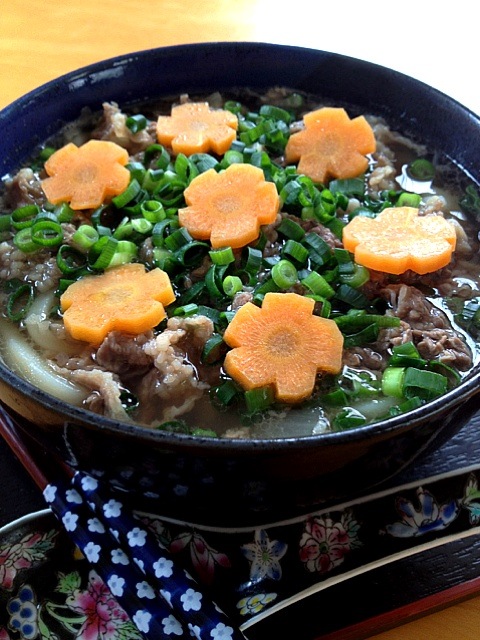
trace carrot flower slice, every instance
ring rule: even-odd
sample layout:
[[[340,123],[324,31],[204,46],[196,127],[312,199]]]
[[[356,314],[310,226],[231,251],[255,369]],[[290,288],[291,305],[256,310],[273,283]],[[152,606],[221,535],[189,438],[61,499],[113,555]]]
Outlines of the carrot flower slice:
[[[93,344],[100,344],[109,331],[115,330],[135,335],[151,329],[166,317],[164,306],[174,302],[175,296],[168,275],[158,268],[146,272],[143,263],[130,263],[112,268],[100,275],[85,276],[70,285],[62,295],[60,301],[63,312],[64,324],[68,332],[73,338]]]
[[[323,372],[335,374],[340,371],[342,359],[343,337],[335,322],[313,315],[314,300],[294,293],[266,293],[261,309],[251,302],[240,307],[225,331],[224,340],[233,349],[227,353],[224,363],[226,372],[246,390],[270,385],[274,386],[277,400],[288,403],[298,403],[312,394],[317,374]]]
[[[236,136],[236,131],[238,127],[238,119],[234,114],[226,110],[216,109],[211,109],[207,103],[187,103],[172,107],[171,116],[160,116],[157,121],[157,139],[162,144],[171,146],[175,154],[183,153],[188,156],[197,153],[202,153],[213,151],[222,156],[230,147]]]
[[[356,262],[366,267],[384,272],[398,275],[410,269],[420,274],[433,272],[449,264],[456,245],[456,235],[454,225],[443,217],[434,215],[419,216],[418,209],[410,207],[394,207],[385,209],[374,218],[355,216],[343,229],[343,246],[354,255]]]
[[[211,169],[195,177],[184,192],[185,200],[188,206],[178,211],[180,224],[185,227],[195,239],[209,240],[214,248],[229,246],[233,248],[240,248],[257,239],[260,233],[260,226],[274,222],[280,206],[280,200],[275,185],[265,180],[263,172],[260,168],[245,164],[233,164],[225,170],[219,173]]]
[[[79,147],[71,142],[54,153],[45,163],[45,169],[49,177],[42,181],[42,188],[48,200],[53,204],[57,204],[61,202],[69,202],[72,209],[77,210],[97,208],[104,202],[121,193],[127,188],[130,178],[130,173],[125,167],[129,158],[127,151],[113,142],[98,140],[91,140]]]
[[[305,126],[303,130],[291,135],[286,146],[285,155],[287,163],[294,163],[299,161],[297,169],[300,174],[306,175],[316,182],[325,183],[334,178],[343,179],[356,177],[364,172],[368,166],[368,161],[365,155],[374,152],[376,148],[376,143],[373,132],[366,119],[362,116],[351,119],[343,108],[324,107],[307,114],[303,118]]]

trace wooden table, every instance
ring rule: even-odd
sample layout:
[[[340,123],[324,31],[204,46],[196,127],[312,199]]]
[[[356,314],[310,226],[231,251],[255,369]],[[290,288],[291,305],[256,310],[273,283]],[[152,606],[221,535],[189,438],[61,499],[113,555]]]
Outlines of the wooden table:
[[[31,1],[9,0],[0,4],[0,108],[43,83],[71,70],[108,57],[159,46],[202,41],[236,40],[263,41],[306,46],[350,55],[391,67],[421,80],[452,96],[476,113],[480,113],[480,84],[475,71],[479,54],[478,24],[471,14],[471,4],[457,0],[454,11],[441,11],[435,3],[405,0],[401,3],[388,3],[372,0],[368,3],[346,1],[332,5],[304,0],[287,3],[283,0],[153,0],[142,2],[135,0],[69,0]],[[479,638],[480,616],[480,597],[475,597],[407,623],[376,636],[376,640],[473,640]]]

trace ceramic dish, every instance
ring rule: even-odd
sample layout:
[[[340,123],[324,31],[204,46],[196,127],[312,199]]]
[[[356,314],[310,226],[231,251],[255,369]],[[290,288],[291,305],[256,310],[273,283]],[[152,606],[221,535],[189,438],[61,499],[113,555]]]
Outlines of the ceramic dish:
[[[418,611],[475,592],[476,563],[471,561],[480,545],[478,519],[479,467],[415,481],[356,502],[340,504],[328,511],[319,511],[306,518],[269,524],[264,527],[232,530],[195,527],[187,523],[140,512],[139,518],[182,566],[203,585],[249,640],[255,640],[287,633],[301,640],[317,638],[342,638],[345,629],[364,624],[356,630],[373,633],[386,624],[397,624],[400,618],[394,610],[451,589],[430,604],[416,604]],[[0,529],[0,639],[5,640],[32,640],[39,637],[55,637],[61,640],[86,639],[102,630],[111,638],[127,637],[133,639],[142,637],[95,571],[95,564],[85,559],[48,509],[25,515]],[[413,572],[417,576],[409,591],[401,587]],[[338,616],[338,602],[349,602],[342,616]],[[463,580],[458,573],[459,563],[463,568]],[[165,637],[176,637],[173,629]],[[424,572],[428,580],[419,579]]]
[[[437,447],[459,429],[477,409],[480,372],[475,368],[456,389],[405,416],[398,416],[358,429],[298,438],[254,440],[206,438],[141,429],[70,406],[27,383],[0,362],[0,399],[21,426],[73,467],[83,469],[134,495],[140,504],[145,498],[156,501],[165,515],[218,526],[238,526],[300,516],[326,504],[351,499],[391,477],[430,447]],[[279,85],[326,96],[330,101],[346,102],[382,116],[405,134],[420,134],[422,141],[458,164],[474,181],[479,182],[478,145],[480,120],[456,101],[417,81],[381,66],[322,51],[259,43],[212,43],[171,47],[132,54],[95,64],[57,79],[13,103],[0,113],[0,127],[3,133],[0,169],[2,175],[20,166],[36,145],[57,131],[62,124],[77,118],[83,107],[98,108],[106,100],[124,104],[186,92],[200,93],[240,86],[260,90]],[[269,544],[270,537],[250,544]]]

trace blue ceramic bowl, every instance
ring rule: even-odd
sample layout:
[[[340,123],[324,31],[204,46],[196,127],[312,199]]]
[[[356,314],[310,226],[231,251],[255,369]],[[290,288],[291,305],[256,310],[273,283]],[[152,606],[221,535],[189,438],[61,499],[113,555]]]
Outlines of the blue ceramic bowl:
[[[298,438],[260,440],[221,440],[151,431],[107,419],[63,403],[32,386],[0,363],[0,399],[11,415],[36,438],[73,467],[104,476],[116,486],[133,495],[138,504],[149,501],[149,510],[194,522],[232,526],[296,516],[336,500],[361,494],[396,474],[428,448],[438,446],[468,421],[478,406],[479,370],[472,372],[459,387],[439,399],[411,413],[351,431]],[[92,65],[48,83],[8,106],[0,114],[1,147],[0,171],[2,175],[19,167],[35,146],[57,131],[63,124],[78,117],[83,106],[99,109],[103,101],[114,101],[122,105],[184,92],[199,93],[245,86],[261,91],[277,85],[318,94],[338,104],[352,104],[364,111],[384,116],[394,128],[423,142],[460,165],[478,183],[480,179],[480,119],[454,100],[418,81],[377,65],[323,51],[271,44],[230,42],[174,46],[126,55]]]

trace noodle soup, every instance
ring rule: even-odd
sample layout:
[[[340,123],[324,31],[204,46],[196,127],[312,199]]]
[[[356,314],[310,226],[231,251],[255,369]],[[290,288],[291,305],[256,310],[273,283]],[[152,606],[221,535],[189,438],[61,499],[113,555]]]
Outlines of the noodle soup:
[[[154,429],[226,438],[259,438],[301,436],[351,429],[416,409],[458,385],[478,361],[477,329],[480,319],[478,236],[472,221],[480,202],[475,188],[456,167],[421,144],[396,132],[382,118],[276,87],[264,95],[247,92],[178,97],[130,110],[105,102],[102,113],[86,113],[40,149],[29,164],[4,180],[0,252],[3,358],[11,369],[56,397],[108,417]],[[311,131],[324,127],[333,140],[338,133],[342,154],[324,161],[330,151],[314,142],[314,161],[308,160]],[[72,193],[72,166],[82,174],[80,193]],[[92,140],[93,155],[82,165],[78,157]],[[91,164],[102,166],[103,182],[99,187]],[[187,121],[183,113],[194,113],[193,134]],[[92,183],[100,189],[100,196],[91,195]]]

